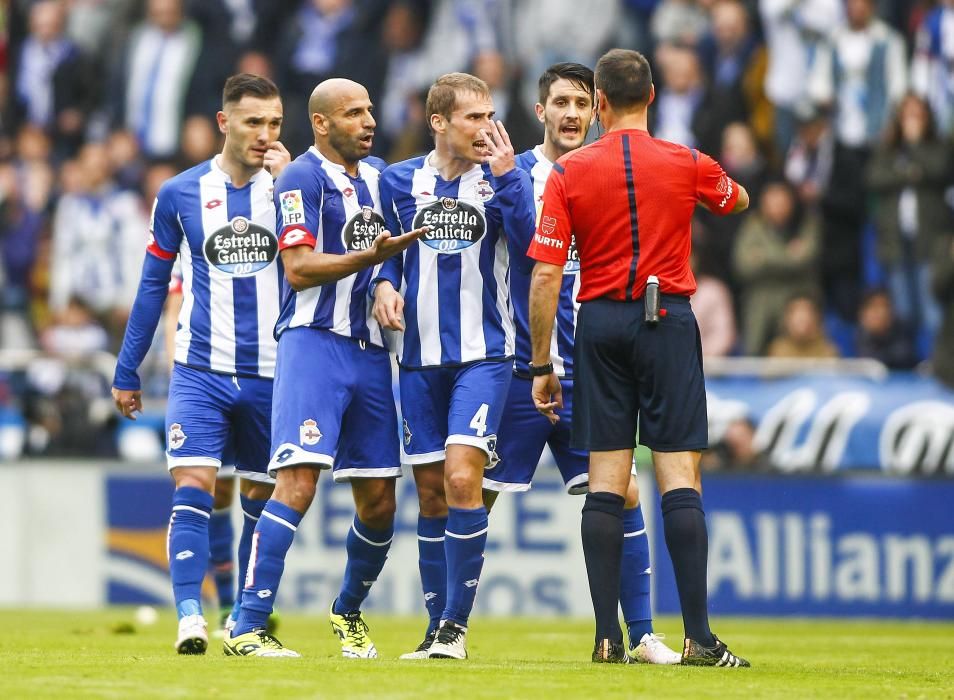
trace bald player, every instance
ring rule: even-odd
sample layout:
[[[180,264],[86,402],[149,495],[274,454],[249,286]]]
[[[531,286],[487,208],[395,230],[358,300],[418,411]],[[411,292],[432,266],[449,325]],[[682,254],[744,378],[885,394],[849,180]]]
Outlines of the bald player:
[[[348,560],[342,587],[330,610],[331,624],[346,658],[373,658],[378,655],[359,608],[384,565],[392,538],[395,507],[395,479],[401,475],[396,412],[392,392],[391,364],[379,324],[372,315],[368,287],[383,260],[408,248],[426,229],[420,228],[394,238],[386,231],[379,196],[379,175],[386,163],[370,156],[375,126],[370,99],[364,86],[344,79],[332,79],[317,85],[308,103],[315,144],[287,167],[275,184],[278,244],[284,271],[279,319],[276,328],[278,347],[273,402],[270,473],[276,477],[276,488],[257,525],[237,624],[225,641],[227,655],[279,657],[298,655],[266,632],[266,622],[278,589],[286,555],[300,521],[313,500],[320,471],[331,470],[335,482],[350,482],[357,511],[347,538]]]

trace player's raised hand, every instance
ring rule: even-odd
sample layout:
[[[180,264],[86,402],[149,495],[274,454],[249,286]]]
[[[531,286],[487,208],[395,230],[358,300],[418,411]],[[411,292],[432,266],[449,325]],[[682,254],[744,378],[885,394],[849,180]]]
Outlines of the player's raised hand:
[[[502,122],[498,120],[490,122],[490,132],[481,128],[480,133],[486,144],[490,154],[484,157],[484,162],[490,165],[491,172],[497,178],[516,168],[515,153],[508,134]]]
[[[136,420],[134,413],[142,411],[142,394],[141,390],[124,390],[112,387],[111,391],[116,407],[124,417],[132,420]]]
[[[283,169],[290,163],[291,155],[280,141],[275,141],[268,144],[268,149],[264,156],[264,168],[270,172],[273,178],[277,178]]]
[[[563,408],[562,387],[558,378],[554,372],[547,375],[534,377],[532,385],[532,399],[537,410],[553,424],[557,423],[561,418],[556,414],[556,408]]]
[[[398,331],[404,331],[403,317],[404,299],[389,281],[380,281],[374,289],[374,301],[372,309],[373,316],[383,328]]]
[[[374,259],[375,264],[383,261],[392,256],[405,250],[422,236],[430,230],[430,226],[424,226],[398,236],[392,236],[390,232],[385,231],[377,236],[368,250]]]

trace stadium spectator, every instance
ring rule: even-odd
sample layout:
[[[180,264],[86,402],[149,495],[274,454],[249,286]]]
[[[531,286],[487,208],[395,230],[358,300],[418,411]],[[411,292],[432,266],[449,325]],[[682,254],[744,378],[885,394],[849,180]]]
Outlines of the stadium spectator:
[[[805,104],[805,87],[817,51],[843,20],[843,4],[841,0],[760,0],[759,5],[768,58],[767,70],[765,76],[765,93],[774,106],[775,145],[778,153],[783,156],[789,149],[795,135],[799,109]]]
[[[934,374],[949,386],[954,387],[954,233],[947,232],[935,239],[933,261],[932,290],[942,309],[942,324],[935,340],[932,362]]]
[[[954,0],[941,0],[938,6],[929,12],[918,29],[915,51],[911,67],[911,80],[913,90],[920,96],[929,101],[941,134],[944,139],[954,136]]]
[[[133,133],[125,129],[116,129],[109,134],[107,141],[110,162],[114,180],[117,186],[121,189],[137,190],[140,185],[145,168],[139,149],[138,141]]]
[[[815,294],[819,291],[816,271],[819,255],[820,231],[818,219],[811,210],[800,214],[793,190],[787,183],[775,182],[765,186],[759,204],[759,210],[749,216],[740,229],[733,255],[735,277],[742,287],[741,312],[743,323],[743,347],[747,355],[761,355],[777,328],[787,301],[795,294]]]
[[[55,150],[60,157],[72,155],[81,143],[89,114],[100,96],[94,66],[74,42],[65,35],[64,27],[66,7],[62,0],[42,0],[29,7],[29,35],[21,46],[13,72],[14,104],[18,122],[26,122],[44,128],[53,138]]]
[[[904,41],[899,34],[874,14],[873,0],[846,0],[847,25],[835,32],[830,47],[820,47],[809,81],[809,98],[817,104],[833,108],[833,124],[836,141],[831,178],[823,203],[824,225],[822,252],[822,277],[827,301],[844,320],[851,321],[855,318],[861,283],[861,234],[865,219],[865,190],[863,173],[872,147],[888,123],[907,86],[907,70]]]
[[[180,151],[181,169],[186,169],[200,163],[208,160],[214,155],[221,150],[219,134],[212,121],[207,116],[196,114],[187,118],[183,125]]]
[[[97,320],[91,308],[81,299],[74,296],[68,302],[65,308],[56,313],[54,323],[43,331],[40,339],[42,349],[49,353],[65,357],[78,356],[108,349],[109,338],[105,330]]]
[[[656,97],[651,115],[653,130],[657,138],[688,146],[695,146],[698,140],[696,133],[696,115],[705,95],[705,91],[698,58],[695,52],[687,48],[677,47],[665,47],[658,52],[662,78],[662,87]]]
[[[116,342],[122,333],[135,293],[143,247],[146,240],[146,223],[138,195],[117,189],[112,181],[108,152],[104,144],[89,143],[81,150],[78,163],[80,191],[65,194],[57,204],[52,233],[50,306],[54,314],[65,310],[71,297],[77,297],[95,311]]]
[[[654,45],[657,49],[669,45],[695,46],[708,28],[709,18],[705,10],[694,0],[663,0],[657,6],[650,22],[650,30]],[[656,56],[657,62],[661,58],[657,52]]]
[[[795,187],[802,205],[815,206],[820,200],[827,188],[831,172],[834,145],[833,136],[827,116],[806,102],[796,112],[797,131],[785,156],[783,168],[786,180]]]
[[[835,358],[839,356],[838,350],[825,333],[822,323],[821,310],[815,298],[810,295],[797,295],[786,302],[783,313],[780,332],[770,343],[766,354],[770,357],[783,358],[816,359]]]
[[[877,359],[890,369],[897,370],[911,369],[917,362],[911,329],[895,317],[890,295],[885,289],[875,288],[865,293],[860,303],[857,334],[855,346],[858,357]]]
[[[936,236],[954,227],[954,217],[945,199],[945,189],[950,185],[952,160],[949,146],[937,137],[928,103],[909,93],[902,102],[883,142],[874,153],[867,169],[867,181],[873,196],[873,218],[877,236],[877,257],[887,274],[893,305],[899,317],[911,327],[933,334],[940,325],[940,311],[930,291],[930,258]]]
[[[187,112],[185,101],[203,41],[199,26],[183,14],[183,0],[148,0],[146,19],[134,28],[123,54],[121,64],[121,88],[117,93],[123,102],[115,106],[116,112],[123,115],[122,123],[137,137],[142,152],[149,158],[166,158],[174,156],[178,150],[182,121]]]
[[[697,264],[698,257],[695,250],[689,260],[696,279],[696,292],[689,298],[698,323],[703,357],[722,357],[731,354],[737,342],[737,331],[733,299],[732,294],[727,284],[717,276],[707,273],[704,265]]]

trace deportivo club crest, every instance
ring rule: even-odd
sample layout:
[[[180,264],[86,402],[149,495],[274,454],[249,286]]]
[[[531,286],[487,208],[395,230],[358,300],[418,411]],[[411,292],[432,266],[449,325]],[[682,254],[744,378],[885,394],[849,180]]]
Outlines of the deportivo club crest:
[[[315,420],[311,419],[305,419],[300,427],[300,444],[309,446],[317,444],[323,435],[318,428]]]
[[[494,191],[487,180],[480,180],[475,186],[475,197],[482,202],[487,202],[495,195]]]
[[[413,229],[428,225],[429,231],[419,240],[425,245],[442,253],[459,253],[477,243],[485,235],[487,226],[483,213],[472,204],[452,197],[444,197],[419,209],[413,220]]]
[[[169,426],[168,437],[168,442],[170,450],[174,450],[179,449],[183,445],[187,438],[186,434],[183,432],[181,424],[177,423],[173,423]]]

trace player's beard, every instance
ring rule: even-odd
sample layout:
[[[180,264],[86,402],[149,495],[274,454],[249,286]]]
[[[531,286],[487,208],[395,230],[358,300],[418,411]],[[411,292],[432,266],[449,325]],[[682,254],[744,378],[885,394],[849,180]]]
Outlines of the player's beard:
[[[358,137],[345,135],[332,129],[329,133],[329,142],[333,149],[347,162],[357,162],[368,156],[370,152],[370,148],[365,146],[365,143],[358,140]],[[373,145],[373,132],[371,132],[372,136],[372,140],[369,145]]]
[[[547,120],[545,127],[550,140],[560,153],[567,153],[582,146],[585,141],[586,135],[586,130],[581,123],[577,125],[579,129],[578,133],[572,136],[562,134],[561,131],[562,120],[555,123]]]

